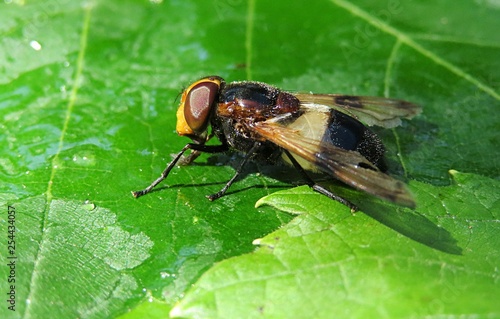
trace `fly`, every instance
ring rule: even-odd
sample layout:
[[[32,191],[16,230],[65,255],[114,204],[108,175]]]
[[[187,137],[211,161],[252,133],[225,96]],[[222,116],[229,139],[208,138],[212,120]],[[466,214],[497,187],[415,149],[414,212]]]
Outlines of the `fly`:
[[[183,92],[177,114],[176,132],[191,139],[167,166],[160,177],[143,190],[131,192],[136,198],[147,194],[167,176],[186,151],[192,150],[185,162],[190,163],[201,153],[220,153],[232,149],[246,153],[235,174],[219,192],[206,196],[212,201],[223,196],[236,179],[248,161],[255,158],[271,161],[283,160],[296,168],[301,174],[306,183],[316,191],[346,205],[353,211],[357,210],[355,205],[315,182],[307,172],[323,172],[355,188],[375,196],[403,206],[415,207],[415,203],[405,184],[385,173],[384,154],[385,148],[379,137],[364,125],[376,125],[388,128],[399,125],[402,118],[411,118],[422,111],[416,104],[401,100],[377,97],[370,97],[336,94],[310,94],[286,92],[265,83],[248,81],[226,83],[220,76],[209,76],[194,82]],[[219,139],[221,145],[205,145],[214,135]]]

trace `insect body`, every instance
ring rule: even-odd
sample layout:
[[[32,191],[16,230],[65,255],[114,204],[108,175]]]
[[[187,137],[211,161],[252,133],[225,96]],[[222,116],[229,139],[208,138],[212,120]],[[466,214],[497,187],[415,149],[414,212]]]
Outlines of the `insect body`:
[[[307,184],[315,190],[356,210],[354,205],[313,181],[306,171],[324,172],[353,187],[386,200],[414,208],[414,202],[404,183],[385,174],[384,155],[385,150],[380,138],[363,124],[391,127],[401,124],[400,118],[410,118],[420,113],[420,108],[406,101],[376,97],[365,97],[330,94],[306,94],[285,92],[265,83],[247,81],[227,83],[219,76],[209,76],[194,82],[183,93],[177,115],[177,131],[179,135],[190,137],[193,142],[186,145],[166,168],[160,177],[144,190],[132,192],[136,198],[149,192],[164,179],[186,151],[193,150],[186,162],[192,162],[201,152],[216,153],[234,149],[246,154],[236,173],[220,191],[207,197],[212,200],[222,197],[235,180],[248,160],[256,158],[274,161],[280,158],[294,166],[303,176]],[[220,141],[221,145],[208,145],[204,144],[215,135]],[[209,125],[212,129],[209,135]]]

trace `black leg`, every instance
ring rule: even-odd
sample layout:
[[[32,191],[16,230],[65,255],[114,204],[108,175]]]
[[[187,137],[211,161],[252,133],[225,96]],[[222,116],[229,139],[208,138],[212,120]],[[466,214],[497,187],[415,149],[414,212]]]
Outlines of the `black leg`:
[[[322,186],[313,181],[307,173],[291,154],[288,150],[283,150],[293,165],[302,175],[308,185],[316,191],[326,196],[343,204],[351,209],[351,212],[354,212],[358,210],[357,206],[341,197],[333,193]]]
[[[188,149],[190,149],[198,152],[209,153],[221,153],[227,151],[230,147],[226,144],[217,145],[213,145],[195,144],[189,143],[188,145],[187,143]]]
[[[179,161],[179,165],[185,166],[190,164],[191,163],[202,154],[202,152],[194,150],[192,150],[190,154],[188,156],[184,157],[182,157]]]
[[[165,179],[166,179],[172,169],[186,151],[189,149],[193,150],[193,151],[188,158],[189,162],[188,163],[192,162],[201,152],[212,153],[219,153],[228,150],[228,146],[226,144],[218,145],[211,145],[195,144],[189,143],[183,148],[167,166],[159,178],[154,181],[146,188],[142,190],[138,191],[132,191],[133,196],[136,198],[140,197],[150,192],[151,190]],[[197,155],[191,155],[195,153]]]
[[[186,157],[180,159],[179,161],[180,165],[188,165],[191,163],[198,157],[203,153],[221,153],[226,151],[230,148],[226,145],[228,144],[217,145],[213,145],[193,144],[189,144],[192,152]]]
[[[261,145],[261,143],[257,141],[252,147],[246,155],[240,164],[240,165],[236,171],[235,175],[232,177],[220,191],[214,194],[205,196],[210,200],[211,201],[212,201],[219,198],[223,196],[239,175],[241,172],[244,166],[248,161],[256,152]]]

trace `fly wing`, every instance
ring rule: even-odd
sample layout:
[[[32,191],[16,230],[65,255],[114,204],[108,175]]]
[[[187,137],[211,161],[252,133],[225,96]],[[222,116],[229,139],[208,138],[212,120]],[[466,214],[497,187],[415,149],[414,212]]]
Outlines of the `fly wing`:
[[[402,205],[410,207],[415,207],[415,203],[411,195],[403,182],[397,180],[382,172],[358,152],[346,150],[337,147],[332,144],[322,142],[318,140],[307,138],[302,135],[300,130],[289,128],[280,124],[275,118],[267,121],[259,122],[253,124],[253,129],[266,139],[300,157],[316,165],[320,170],[333,176],[345,183],[353,187],[364,191],[380,198]]]
[[[375,125],[389,128],[397,126],[401,124],[401,118],[411,118],[417,115],[421,112],[421,108],[415,104],[402,100],[379,97],[358,96],[335,94],[310,94],[294,93],[303,106],[313,108],[319,106],[326,106],[337,110],[353,117],[368,125]]]

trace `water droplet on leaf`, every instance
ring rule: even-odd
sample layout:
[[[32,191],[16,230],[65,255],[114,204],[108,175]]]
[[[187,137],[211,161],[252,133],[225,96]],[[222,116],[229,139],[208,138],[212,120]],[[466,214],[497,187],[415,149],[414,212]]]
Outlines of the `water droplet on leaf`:
[[[96,207],[96,205],[88,200],[86,200],[83,205],[83,208],[86,210],[91,211],[95,209]]]

